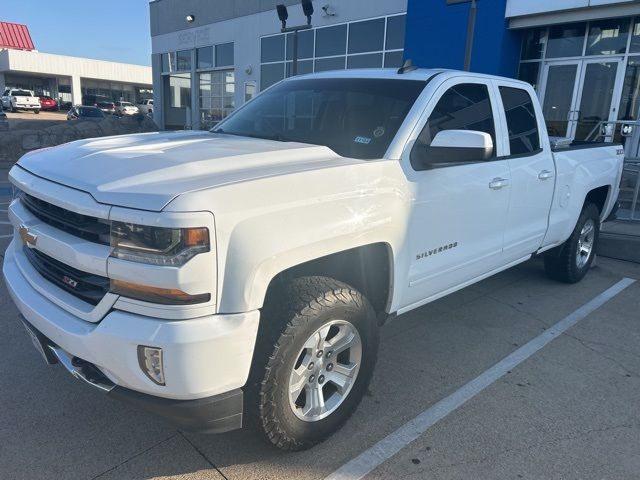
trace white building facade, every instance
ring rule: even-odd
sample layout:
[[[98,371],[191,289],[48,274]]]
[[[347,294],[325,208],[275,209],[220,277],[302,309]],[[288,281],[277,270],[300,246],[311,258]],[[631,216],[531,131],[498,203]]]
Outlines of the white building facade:
[[[6,88],[21,88],[34,91],[37,96],[50,96],[64,106],[82,103],[82,95],[103,95],[115,101],[121,100],[135,102],[152,97],[152,72],[151,67],[43,53],[33,50],[0,49],[0,92],[4,92]]]
[[[287,3],[289,13],[288,26],[307,24],[298,0],[240,0],[231,2],[219,0],[158,0],[150,3],[151,14],[152,54],[155,118],[161,127],[172,129],[192,128],[197,129],[210,128],[236,108],[262,90],[291,74],[293,36],[280,33],[281,25],[275,10],[276,3]],[[399,67],[403,57],[407,0],[343,0],[331,2],[314,2],[313,28],[299,34],[298,73],[349,68],[378,67]]]

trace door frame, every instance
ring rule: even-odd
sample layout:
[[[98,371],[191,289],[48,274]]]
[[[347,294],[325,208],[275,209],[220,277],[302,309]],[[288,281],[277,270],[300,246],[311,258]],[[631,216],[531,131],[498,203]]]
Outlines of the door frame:
[[[566,137],[574,139],[576,134],[577,126],[580,116],[580,106],[584,89],[585,78],[587,70],[587,65],[594,63],[618,63],[609,112],[608,121],[613,121],[617,120],[619,106],[624,84],[624,79],[626,68],[625,56],[621,55],[614,55],[612,56],[583,57],[563,60],[550,60],[543,63],[542,70],[540,94],[541,103],[544,110],[544,103],[546,94],[549,71],[550,67],[568,65],[576,65],[576,75],[568,118]]]

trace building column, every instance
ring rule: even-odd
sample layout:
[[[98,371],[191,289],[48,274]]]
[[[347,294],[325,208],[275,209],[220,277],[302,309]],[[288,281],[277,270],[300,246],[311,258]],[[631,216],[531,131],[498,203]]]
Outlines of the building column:
[[[71,88],[72,100],[72,105],[80,105],[82,102],[81,77],[77,76],[72,76]]]
[[[5,79],[4,73],[0,73],[0,94],[1,96],[4,92],[6,88]]]

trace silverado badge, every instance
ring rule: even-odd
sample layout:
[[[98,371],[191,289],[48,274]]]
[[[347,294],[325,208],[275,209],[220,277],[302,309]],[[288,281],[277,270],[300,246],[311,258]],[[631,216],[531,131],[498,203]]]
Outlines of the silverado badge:
[[[37,240],[37,235],[31,234],[28,229],[24,224],[19,227],[19,234],[22,241],[25,246],[32,248],[36,246]]]

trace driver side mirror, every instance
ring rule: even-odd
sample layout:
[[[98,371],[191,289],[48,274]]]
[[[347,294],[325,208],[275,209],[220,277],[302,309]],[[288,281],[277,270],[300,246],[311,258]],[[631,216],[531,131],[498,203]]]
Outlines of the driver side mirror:
[[[412,164],[417,170],[421,170],[461,165],[486,161],[492,158],[494,154],[494,145],[491,135],[484,132],[469,130],[444,130],[437,133],[429,146],[416,144],[411,156]]]

